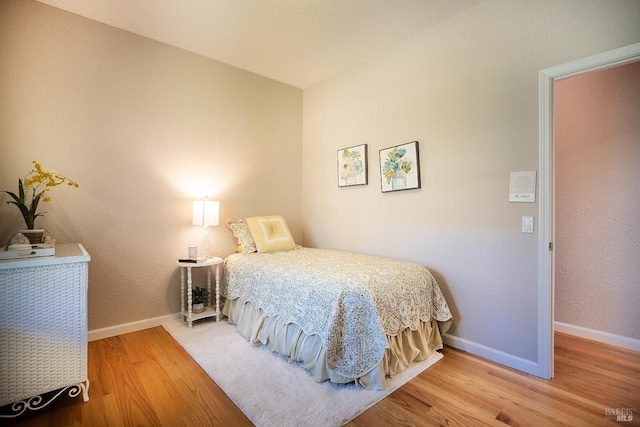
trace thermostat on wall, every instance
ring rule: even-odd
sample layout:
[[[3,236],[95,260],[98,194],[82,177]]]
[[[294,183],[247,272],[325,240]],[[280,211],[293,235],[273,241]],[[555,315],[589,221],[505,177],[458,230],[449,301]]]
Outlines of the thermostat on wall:
[[[535,202],[536,184],[536,171],[531,171],[527,172],[510,172],[510,181],[509,202],[527,202],[531,203]]]

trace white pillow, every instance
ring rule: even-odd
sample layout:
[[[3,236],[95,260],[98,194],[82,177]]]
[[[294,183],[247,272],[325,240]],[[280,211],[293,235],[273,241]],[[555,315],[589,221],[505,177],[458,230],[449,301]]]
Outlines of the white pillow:
[[[250,253],[257,252],[256,245],[251,232],[248,225],[244,219],[236,220],[228,219],[226,222],[227,227],[232,231],[234,237],[237,238],[240,248],[239,252],[246,253]]]

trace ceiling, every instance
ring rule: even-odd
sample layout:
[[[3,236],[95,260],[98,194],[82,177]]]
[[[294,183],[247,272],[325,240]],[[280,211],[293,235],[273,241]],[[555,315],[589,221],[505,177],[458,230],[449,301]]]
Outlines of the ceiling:
[[[479,3],[484,0],[37,0],[43,3],[241,68],[301,88],[305,88],[373,57],[384,50]]]

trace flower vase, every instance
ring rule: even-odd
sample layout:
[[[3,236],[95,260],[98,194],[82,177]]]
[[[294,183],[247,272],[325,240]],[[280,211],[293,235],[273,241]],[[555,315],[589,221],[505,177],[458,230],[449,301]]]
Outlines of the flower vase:
[[[391,181],[391,186],[393,190],[397,190],[406,189],[406,179],[405,175],[400,177],[393,177]]]
[[[192,311],[194,314],[198,314],[203,312],[205,308],[204,305],[204,303],[196,303],[192,305]]]
[[[39,244],[43,242],[44,238],[45,229],[26,229],[16,230],[16,233],[22,233],[25,237],[29,239],[30,244]]]

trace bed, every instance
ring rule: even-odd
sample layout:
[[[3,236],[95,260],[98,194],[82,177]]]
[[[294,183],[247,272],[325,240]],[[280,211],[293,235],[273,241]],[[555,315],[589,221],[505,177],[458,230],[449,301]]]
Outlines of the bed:
[[[237,325],[238,331],[254,345],[264,345],[296,362],[309,371],[315,380],[342,383],[354,382],[368,389],[383,389],[387,378],[428,357],[443,346],[441,335],[449,328],[452,316],[441,290],[428,269],[418,264],[349,252],[301,247],[294,244],[284,218],[279,215],[226,222],[239,242],[238,252],[225,258],[222,291],[226,299],[223,310],[230,323]]]

